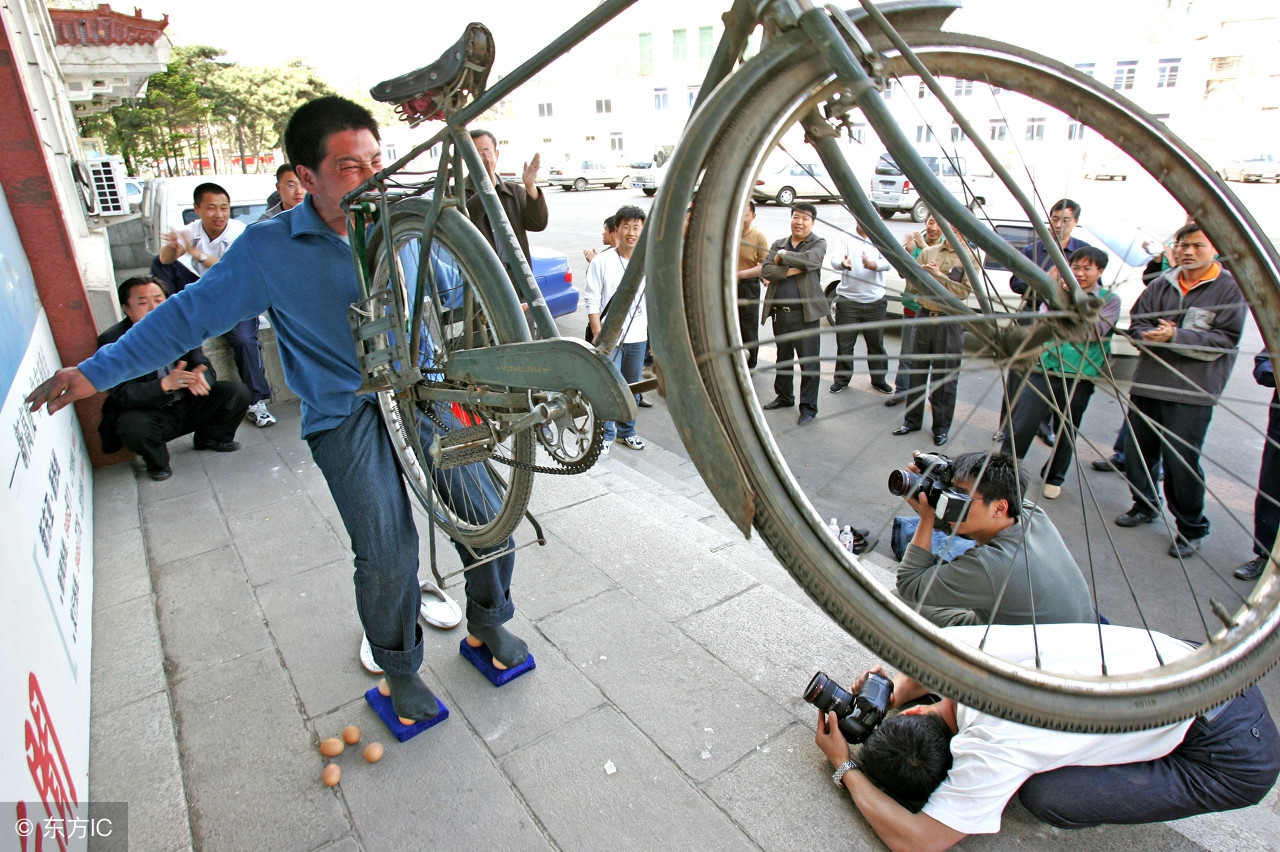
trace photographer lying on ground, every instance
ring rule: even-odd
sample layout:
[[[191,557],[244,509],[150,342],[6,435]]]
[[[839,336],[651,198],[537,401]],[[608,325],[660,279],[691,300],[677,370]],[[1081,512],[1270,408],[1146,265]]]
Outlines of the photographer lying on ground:
[[[893,850],[946,850],[970,834],[992,834],[1000,831],[1002,810],[1015,793],[1034,816],[1060,828],[1080,828],[1103,824],[1142,824],[1246,807],[1263,800],[1280,772],[1280,738],[1257,686],[1194,719],[1152,730],[1115,734],[1076,734],[1055,732],[1015,723],[943,699],[933,705],[913,707],[887,719],[867,737],[855,764],[836,714],[820,712],[816,742],[836,770],[832,780],[846,788],[874,831]],[[1191,651],[1188,645],[1161,634],[1111,625],[1059,624],[949,628],[1002,659],[1017,663],[1039,655],[1042,667],[1056,671],[1097,672],[1100,628],[1109,672],[1119,674],[1157,666],[1153,643],[1166,663]],[[902,706],[927,694],[925,687],[902,675],[895,676],[890,707]],[[851,689],[860,694],[866,674]]]
[[[938,625],[1092,622],[1096,620],[1090,593],[1081,572],[1052,522],[1042,510],[1021,498],[1029,484],[1010,455],[971,452],[950,460],[941,455],[916,453],[908,474],[898,470],[890,477],[890,491],[904,497],[921,518],[899,566],[896,585],[900,597],[920,610],[921,615]],[[945,522],[954,523],[954,533],[974,539],[977,545],[948,563],[940,563],[932,552],[933,532]]]

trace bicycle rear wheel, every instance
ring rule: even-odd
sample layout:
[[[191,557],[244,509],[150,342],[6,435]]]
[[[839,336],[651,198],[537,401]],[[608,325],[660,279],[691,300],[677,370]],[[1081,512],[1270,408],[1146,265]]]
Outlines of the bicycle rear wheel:
[[[466,400],[472,387],[447,380],[444,371],[452,352],[529,339],[505,271],[480,233],[455,210],[443,211],[429,247],[430,267],[422,270],[425,286],[416,294],[421,262],[423,229],[428,203],[410,198],[391,207],[391,247],[387,246],[379,223],[370,235],[369,252],[374,264],[371,289],[374,295],[391,287],[391,264],[395,265],[402,303],[406,306],[405,328],[389,334],[408,333],[416,300],[420,298],[421,325],[416,329],[420,353],[418,365],[423,377],[416,387],[378,392],[380,407],[410,489],[451,538],[474,549],[491,547],[505,541],[523,517],[531,493],[535,450],[533,433],[526,429],[504,438],[494,430],[510,411]],[[461,464],[456,453],[440,454],[440,448],[460,439],[469,446]],[[501,388],[485,389],[500,394]]]
[[[878,441],[893,425],[882,421],[875,436],[864,431],[875,407],[862,412],[841,459],[820,482],[811,470],[793,470],[797,431],[761,410],[756,378],[747,368],[736,299],[736,260],[744,207],[764,162],[803,118],[830,103],[840,87],[800,33],[776,41],[717,90],[687,129],[684,150],[685,164],[673,163],[657,207],[656,221],[676,221],[692,197],[695,201],[685,240],[675,228],[657,234],[652,256],[682,259],[679,272],[650,271],[649,310],[663,319],[655,325],[655,348],[665,365],[691,370],[702,382],[667,382],[674,406],[710,407],[727,441],[732,457],[696,459],[709,483],[726,467],[737,466],[747,484],[747,493],[720,500],[732,516],[748,505],[755,528],[810,595],[857,640],[913,676],[963,703],[1027,723],[1069,730],[1114,731],[1153,726],[1187,718],[1245,689],[1269,670],[1280,654],[1280,585],[1267,573],[1250,594],[1231,590],[1229,566],[1183,571],[1190,598],[1180,606],[1200,616],[1185,623],[1145,608],[1123,557],[1117,557],[1134,601],[1103,596],[1108,580],[1095,568],[1082,564],[1099,609],[1130,623],[1147,625],[1205,644],[1180,662],[1120,677],[1099,672],[1070,676],[1009,664],[951,639],[884,588],[860,559],[852,558],[828,532],[824,519],[836,512],[823,499],[830,481],[851,475],[856,461],[880,460]],[[1267,341],[1280,341],[1280,263],[1259,227],[1201,159],[1189,153],[1159,123],[1097,83],[1060,64],[1012,46],[963,35],[933,32],[903,34],[932,73],[1021,95],[1067,114],[1132,157],[1205,227],[1233,269]],[[985,382],[987,408],[974,404],[973,427],[990,435],[1002,389],[1010,380],[1012,362],[969,352],[955,374],[971,384]],[[1109,374],[1097,382],[1123,401],[1129,384]],[[902,58],[886,52],[891,75],[908,74]],[[1090,534],[1115,542],[1108,518]],[[678,418],[687,443],[700,435]],[[861,471],[878,480],[889,471],[878,466]],[[906,508],[900,502],[884,507],[887,519]],[[992,292],[997,310],[1005,310],[1006,294]],[[1089,542],[1072,542],[1082,563]],[[1094,455],[1081,451],[1076,472]],[[909,446],[894,447],[906,465]],[[1228,448],[1222,466],[1232,467]]]

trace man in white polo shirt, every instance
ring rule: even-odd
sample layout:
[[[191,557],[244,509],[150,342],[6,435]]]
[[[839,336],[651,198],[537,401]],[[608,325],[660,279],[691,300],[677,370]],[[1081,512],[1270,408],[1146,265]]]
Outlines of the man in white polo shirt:
[[[231,217],[229,193],[220,185],[211,182],[198,185],[193,192],[193,202],[198,218],[180,229],[167,233],[157,261],[164,267],[179,263],[190,275],[162,277],[197,279],[218,262],[232,244],[245,231],[245,225]],[[250,388],[252,399],[247,415],[258,427],[268,427],[277,420],[267,409],[266,400],[272,398],[271,387],[265,376],[260,342],[258,338],[259,319],[255,317],[240,323],[225,336],[231,346],[241,379]],[[188,281],[174,281],[173,291],[178,291]]]

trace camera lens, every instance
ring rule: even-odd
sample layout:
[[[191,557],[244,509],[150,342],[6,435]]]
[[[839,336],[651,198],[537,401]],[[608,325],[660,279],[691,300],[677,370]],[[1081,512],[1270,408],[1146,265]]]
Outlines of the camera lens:
[[[848,715],[853,706],[854,696],[849,692],[841,687],[823,672],[819,671],[812,678],[803,696],[805,701],[815,706],[824,713],[833,712],[841,719]]]
[[[922,476],[904,469],[899,469],[891,472],[887,483],[889,492],[894,496],[903,497],[915,491],[918,487]]]

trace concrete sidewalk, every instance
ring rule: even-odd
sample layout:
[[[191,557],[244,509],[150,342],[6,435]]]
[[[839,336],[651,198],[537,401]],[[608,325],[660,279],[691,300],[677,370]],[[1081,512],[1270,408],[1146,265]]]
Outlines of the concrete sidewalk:
[[[131,850],[609,849],[790,850],[882,848],[846,796],[829,783],[830,768],[812,740],[816,714],[798,695],[817,668],[846,682],[875,660],[814,606],[757,539],[747,541],[724,519],[690,463],[652,443],[641,453],[619,447],[585,476],[538,476],[531,506],[549,541],[520,550],[512,593],[518,610],[511,628],[528,641],[538,669],[497,690],[457,654],[465,628],[427,631],[424,677],[450,709],[450,719],[405,744],[397,744],[361,697],[378,680],[362,670],[347,535],[303,440],[296,403],[272,408],[281,421],[271,429],[240,428],[238,454],[195,453],[186,438],[172,443],[174,478],[158,484],[122,465],[95,472],[95,576],[90,794],[94,801],[129,801]],[[1276,791],[1257,808],[1163,825],[1062,832],[1040,824],[1015,802],[1006,811],[1002,835],[969,839],[963,849],[1186,850],[1274,849],[1280,847]],[[344,774],[337,788],[323,787],[318,742],[352,723],[388,748],[380,764],[367,764],[354,748],[335,759]],[[451,546],[438,541],[442,571],[459,567]],[[533,538],[525,524],[516,535],[521,544]],[[447,585],[461,599],[460,576]],[[430,577],[424,540],[422,577]]]

